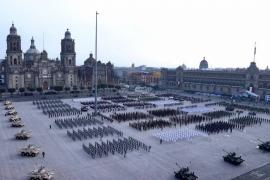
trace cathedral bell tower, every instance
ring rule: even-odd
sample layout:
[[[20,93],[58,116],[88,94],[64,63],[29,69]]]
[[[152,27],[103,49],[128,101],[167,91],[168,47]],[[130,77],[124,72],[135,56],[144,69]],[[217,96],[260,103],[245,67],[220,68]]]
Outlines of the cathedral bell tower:
[[[71,34],[68,28],[66,32],[65,31],[65,35],[64,39],[61,40],[61,54],[60,52],[61,60],[61,64],[65,67],[72,67],[76,65],[76,58],[75,47],[75,43],[73,39],[71,38]]]
[[[63,86],[72,88],[77,85],[76,61],[75,44],[74,39],[71,38],[71,34],[69,30],[67,29],[66,33],[65,31],[65,35],[64,39],[61,40],[61,54],[60,52],[61,60],[61,64],[64,68],[64,73],[65,85]]]
[[[23,63],[22,58],[21,41],[21,37],[17,34],[17,30],[13,23],[12,22],[12,26],[10,28],[10,33],[8,34],[6,42],[7,42],[6,56],[6,60],[7,64],[6,63],[7,69],[6,67],[7,75],[7,82],[8,88],[13,88],[17,89],[23,87],[24,87],[24,76],[22,72]]]
[[[7,65],[10,67],[18,67],[22,66],[22,58],[21,41],[21,37],[17,34],[17,30],[13,23],[12,22],[12,26],[10,28],[10,32],[8,36],[7,37],[7,48],[6,52],[7,56]]]

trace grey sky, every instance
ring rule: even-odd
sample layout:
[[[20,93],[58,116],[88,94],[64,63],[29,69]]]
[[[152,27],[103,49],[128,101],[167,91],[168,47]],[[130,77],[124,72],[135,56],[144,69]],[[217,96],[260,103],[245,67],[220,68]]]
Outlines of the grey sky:
[[[254,42],[257,41],[257,56],[256,61],[258,66],[263,69],[270,64],[270,28],[269,24],[270,10],[270,1],[264,0],[170,0],[163,1],[155,0],[98,0],[94,1],[90,0],[0,0],[0,58],[5,58],[6,42],[6,36],[13,20],[22,39],[22,47],[24,52],[30,47],[30,38],[34,36],[37,48],[42,51],[42,34],[45,33],[45,46],[50,58],[60,57],[60,42],[67,28],[69,28],[76,43],[77,64],[81,64],[88,57],[90,52],[94,52],[95,10],[100,11],[98,35],[99,39],[98,46],[99,59],[106,61],[110,60],[115,66],[129,66],[134,62],[136,66],[144,64],[148,66],[163,67],[175,67],[183,63],[190,67],[196,67],[205,55],[210,67],[247,67],[253,59]]]

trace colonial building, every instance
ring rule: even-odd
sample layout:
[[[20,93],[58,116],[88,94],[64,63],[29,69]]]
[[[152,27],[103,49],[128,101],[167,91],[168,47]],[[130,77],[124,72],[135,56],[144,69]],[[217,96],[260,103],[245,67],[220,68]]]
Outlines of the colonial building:
[[[65,87],[84,86],[92,86],[93,63],[95,62],[94,58],[90,55],[91,60],[86,60],[84,66],[76,66],[76,61],[75,42],[72,38],[69,30],[66,31],[64,37],[61,41],[60,61],[58,58],[54,59],[49,59],[46,51],[44,50],[41,52],[37,49],[33,37],[31,40],[30,48],[23,54],[21,47],[21,37],[17,33],[16,27],[12,24],[9,35],[7,37],[7,43],[6,58],[3,62],[5,79],[7,88],[36,88],[41,87],[45,90],[57,86]],[[98,61],[98,83],[115,83],[115,78],[113,70],[113,65],[110,63],[104,64]]]
[[[264,98],[264,96],[270,94],[270,70],[259,70],[255,62],[251,62],[249,68],[225,69],[208,69],[208,63],[204,58],[200,64],[199,69],[184,69],[180,66],[175,69],[169,69],[163,68],[161,71],[161,80],[160,85],[164,87],[176,88],[181,89],[186,91],[201,92],[218,94],[223,95],[231,95],[236,94],[244,90],[250,90]]]
[[[160,78],[160,72],[134,72],[128,75],[128,84],[133,85],[149,85],[153,86],[158,85]]]
[[[93,57],[93,54],[90,54],[89,58],[88,58],[84,61],[84,65],[78,67],[78,71],[79,85],[81,87],[93,87],[95,80],[94,75],[95,77],[95,65],[96,61]],[[117,78],[114,71],[113,65],[109,62],[105,64],[106,63],[101,63],[101,61],[97,61],[97,81],[98,85],[102,85],[100,84],[107,85],[113,85],[117,82]]]
[[[2,89],[6,87],[5,76],[5,60],[4,59],[0,59],[0,88],[2,88]]]

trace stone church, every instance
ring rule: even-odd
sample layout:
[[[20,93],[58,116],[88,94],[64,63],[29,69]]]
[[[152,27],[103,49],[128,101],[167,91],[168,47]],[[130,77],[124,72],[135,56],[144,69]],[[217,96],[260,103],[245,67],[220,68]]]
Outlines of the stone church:
[[[16,27],[12,24],[9,35],[7,37],[7,44],[6,57],[3,62],[5,67],[5,73],[6,87],[18,89],[21,88],[36,88],[40,87],[44,90],[50,89],[52,87],[57,86],[74,88],[74,86],[87,88],[92,86],[94,79],[93,77],[95,61],[91,53],[89,58],[85,61],[83,66],[76,66],[75,40],[71,38],[71,32],[67,29],[64,37],[61,41],[61,46],[60,61],[58,58],[54,59],[49,59],[46,51],[44,50],[41,52],[37,49],[33,37],[31,40],[30,48],[23,54],[21,47],[21,37],[18,35]],[[113,65],[109,62],[105,64],[98,61],[98,84],[114,84],[116,81],[116,77],[113,69]]]

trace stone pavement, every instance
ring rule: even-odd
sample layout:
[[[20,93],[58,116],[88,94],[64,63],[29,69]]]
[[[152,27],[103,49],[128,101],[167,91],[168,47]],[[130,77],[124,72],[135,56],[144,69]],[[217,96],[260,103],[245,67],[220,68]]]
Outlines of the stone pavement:
[[[146,152],[142,150],[128,153],[126,158],[118,154],[102,158],[94,159],[90,158],[82,149],[82,143],[88,144],[91,140],[73,141],[66,135],[66,129],[59,129],[54,122],[54,118],[50,119],[39,110],[30,102],[15,102],[14,104],[25,125],[24,129],[31,130],[33,137],[26,141],[18,141],[14,139],[14,134],[18,132],[21,128],[12,128],[4,114],[2,102],[0,106],[1,111],[0,116],[0,180],[14,180],[27,179],[27,175],[35,166],[44,165],[50,170],[55,172],[55,179],[72,180],[76,179],[85,180],[116,180],[120,179],[137,180],[149,180],[153,179],[158,180],[174,180],[174,173],[177,169],[176,162],[180,165],[189,167],[201,180],[227,180],[238,176],[270,162],[270,155],[261,151],[256,148],[258,143],[256,139],[270,140],[270,125],[266,124],[259,126],[249,127],[243,131],[233,131],[233,133],[224,133],[202,137],[196,137],[189,140],[180,140],[174,143],[164,142],[160,145],[159,140],[151,135],[162,131],[157,129],[153,130],[140,132],[128,126],[128,122],[122,123],[104,121],[105,125],[109,125],[118,130],[123,131],[125,137],[131,136],[152,147],[150,152]],[[18,150],[30,143],[39,146],[46,154],[44,160],[40,154],[38,157],[31,158],[21,157]],[[241,154],[245,161],[241,166],[237,167],[231,165],[224,162],[222,158],[223,153],[222,149],[229,151],[235,151]],[[73,106],[80,107],[80,103],[69,99],[63,100]],[[194,128],[194,125],[188,125],[187,128]],[[169,130],[173,128],[166,128],[163,131]],[[52,130],[48,127],[52,124]],[[98,138],[93,140],[99,141]],[[132,107],[129,111],[133,111]]]

